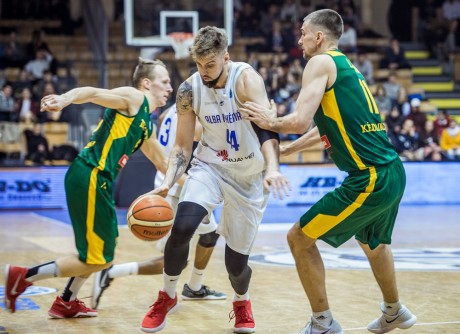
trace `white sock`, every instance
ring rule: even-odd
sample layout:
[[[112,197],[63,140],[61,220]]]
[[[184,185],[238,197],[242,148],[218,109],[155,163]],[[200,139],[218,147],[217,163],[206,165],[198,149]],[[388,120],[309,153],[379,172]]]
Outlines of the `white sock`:
[[[61,298],[65,301],[71,301],[75,300],[80,289],[86,280],[88,278],[75,277],[71,277],[68,282],[61,296]]]
[[[392,316],[396,315],[401,307],[401,305],[399,301],[395,303],[390,303],[384,302],[384,313],[390,316]]]
[[[191,290],[196,291],[200,290],[202,286],[202,285],[204,270],[201,270],[194,267],[191,273],[191,275],[188,284]]]
[[[330,326],[332,322],[332,314],[330,310],[325,310],[327,311],[317,312],[313,312],[313,318],[320,324],[326,327]]]
[[[163,288],[162,290],[167,293],[170,298],[175,298],[176,294],[176,289],[178,281],[180,275],[174,276],[170,276],[166,274],[163,271]]]
[[[138,273],[139,266],[137,262],[130,262],[132,263],[119,264],[115,265],[109,270],[108,274],[109,278],[114,278],[132,275],[137,275]]]
[[[233,301],[245,301],[249,300],[249,292],[245,292],[247,293],[240,295],[236,293],[235,293]]]
[[[34,282],[36,281],[54,277],[58,277],[58,268],[55,261],[52,262],[46,263],[35,267],[29,268],[27,273],[26,274],[26,281],[30,282]]]

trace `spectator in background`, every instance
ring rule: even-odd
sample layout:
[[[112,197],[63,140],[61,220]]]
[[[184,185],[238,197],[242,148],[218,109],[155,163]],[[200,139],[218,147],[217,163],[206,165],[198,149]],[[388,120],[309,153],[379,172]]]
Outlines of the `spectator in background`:
[[[37,81],[43,78],[44,71],[50,70],[50,66],[53,59],[53,57],[45,48],[41,48],[36,51],[35,58],[27,62],[24,69],[32,75],[34,81]]]
[[[258,11],[256,12],[253,5],[249,2],[244,2],[242,10],[238,14],[236,21],[236,28],[239,33],[239,37],[251,37],[260,36],[260,32],[257,30],[260,25],[260,18],[258,14]]]
[[[386,116],[390,113],[390,111],[392,108],[392,103],[391,99],[387,96],[386,91],[383,85],[379,84],[377,87],[375,96],[374,97],[375,102],[383,120],[385,120]]]
[[[267,50],[269,52],[278,53],[282,53],[287,52],[289,39],[287,37],[283,29],[282,23],[278,20],[275,20],[272,24],[272,29],[269,34],[266,38]]]
[[[425,127],[426,119],[427,121],[426,114],[421,111],[420,109],[421,103],[420,99],[416,98],[412,98],[410,102],[411,110],[407,118],[408,119],[412,120],[414,123],[415,128],[418,133],[421,133]]]
[[[60,94],[60,90],[56,78],[55,78],[50,70],[45,70],[43,73],[43,77],[38,81],[34,87],[34,92],[35,96],[42,97],[44,93],[44,88],[46,84],[50,83],[54,88],[54,92],[55,90],[56,94]]]
[[[418,160],[441,161],[442,159],[442,150],[439,144],[439,137],[437,136],[433,121],[427,120],[425,124],[425,128],[423,130],[420,134],[418,146],[419,147],[416,153]]]
[[[451,119],[447,111],[445,110],[439,110],[436,117],[434,121],[434,125],[438,137],[441,137],[441,134],[444,129],[448,128],[450,123]]]
[[[368,58],[367,54],[364,52],[359,52],[357,57],[354,63],[354,65],[364,77],[369,86],[374,84],[373,73],[373,65],[371,61]]]
[[[31,40],[27,43],[26,48],[27,59],[30,60],[34,59],[38,50],[42,50],[43,49],[47,51],[47,52],[51,54],[51,51],[45,39],[44,35],[45,35],[44,31],[40,29],[37,29],[33,31],[32,32]]]
[[[391,110],[388,116],[385,120],[386,125],[389,136],[392,135],[399,134],[403,122],[405,118],[403,116],[400,112],[398,106],[394,105]]]
[[[403,86],[400,86],[398,95],[396,103],[401,113],[404,117],[408,117],[406,116],[409,115],[411,108],[408,99],[407,89]]]
[[[342,19],[345,21],[343,22],[348,21],[350,24],[355,30],[357,32],[361,30],[361,26],[359,17],[356,14],[352,6],[350,5],[344,5],[343,9],[342,10]]]
[[[261,13],[261,17],[259,27],[258,27],[261,32],[264,36],[268,36],[271,32],[272,28],[272,24],[277,20],[279,20],[279,8],[276,4],[272,3],[269,3],[267,11],[262,11]]]
[[[417,146],[419,138],[419,134],[416,130],[413,121],[409,119],[405,119],[403,123],[400,132],[395,134],[392,138],[391,141],[402,160],[407,160],[412,161],[416,160],[416,156],[415,152],[418,148]]]
[[[455,119],[452,119],[449,124],[449,127],[442,131],[440,141],[440,145],[446,156],[450,160],[460,160],[460,127],[457,123]]]
[[[343,32],[338,42],[339,49],[345,53],[356,53],[357,51],[357,33],[355,29],[351,24],[351,22],[349,21],[344,20],[343,23]]]
[[[297,21],[298,15],[296,4],[294,0],[284,0],[281,7],[280,12],[280,18],[282,22],[293,22]]]
[[[29,160],[36,164],[44,164],[44,162],[50,158],[50,154],[47,140],[43,134],[43,128],[42,123],[35,123],[33,129],[34,130],[26,129],[24,132],[26,140],[27,148],[27,153],[25,157],[26,160]]]
[[[22,92],[24,88],[27,88],[33,91],[33,84],[31,78],[30,80],[31,75],[24,69],[22,69],[19,73],[17,80],[12,83],[13,91],[15,96],[16,96]]]
[[[27,60],[27,56],[25,46],[21,43],[17,41],[17,36],[16,31],[12,30],[9,34],[8,40],[4,43],[3,48],[3,63],[5,67],[18,67],[22,68],[25,64]]]
[[[42,123],[46,119],[46,115],[40,112],[38,103],[32,99],[32,92],[28,87],[24,87],[21,93],[21,97],[17,101],[15,108],[16,119],[20,122],[30,123],[33,122]]]
[[[404,53],[404,49],[400,45],[398,40],[393,37],[390,41],[390,45],[386,49],[385,54],[381,61],[380,66],[382,68],[386,68],[391,70],[404,69],[410,69],[411,67],[408,62],[406,58]]]
[[[401,88],[400,84],[397,81],[396,75],[394,72],[390,72],[388,79],[383,85],[385,89],[386,93],[386,94],[390,99],[392,104],[398,103],[397,102],[398,98],[400,89]]]
[[[14,121],[15,116],[14,112],[15,102],[13,96],[13,89],[11,84],[7,82],[3,86],[1,91],[0,92],[0,121]]]
[[[456,20],[460,18],[460,2],[457,0],[445,0],[442,5],[442,13],[444,17],[446,20],[451,21]]]

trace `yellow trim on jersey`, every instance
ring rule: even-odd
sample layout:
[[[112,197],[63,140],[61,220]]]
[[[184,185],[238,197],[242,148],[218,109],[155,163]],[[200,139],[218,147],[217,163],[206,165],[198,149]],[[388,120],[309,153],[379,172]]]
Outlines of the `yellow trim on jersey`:
[[[97,181],[97,176],[99,171],[97,168],[93,168],[91,173],[88,194],[87,212],[86,225],[87,230],[86,234],[87,246],[87,256],[86,263],[91,264],[102,264],[107,263],[103,255],[104,242],[94,231],[94,222],[96,207]]]
[[[310,238],[317,239],[323,235],[343,221],[356,211],[359,207],[360,208],[370,194],[373,192],[377,178],[377,175],[375,167],[370,167],[369,172],[370,174],[369,183],[364,192],[359,194],[355,201],[346,208],[338,215],[336,216],[319,214],[314,218],[305,226],[302,229],[305,234]]]
[[[334,88],[325,93],[321,102],[322,110],[323,108],[324,115],[330,118],[336,122],[343,140],[351,156],[360,170],[363,170],[367,168],[355,151],[351,143],[351,141],[347,133],[339,110]]]
[[[98,169],[104,170],[106,162],[107,157],[114,140],[125,137],[127,134],[131,125],[135,118],[129,118],[117,113],[115,116],[113,123],[111,127],[110,132],[107,138],[101,153],[101,157],[98,165]]]
[[[332,56],[332,57],[339,56],[344,56],[344,54],[340,52],[331,50],[323,52]]]

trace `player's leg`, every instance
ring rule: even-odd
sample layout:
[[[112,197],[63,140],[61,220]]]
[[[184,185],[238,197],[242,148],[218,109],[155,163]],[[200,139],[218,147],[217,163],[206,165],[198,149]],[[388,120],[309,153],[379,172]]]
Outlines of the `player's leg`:
[[[163,288],[159,293],[156,301],[144,318],[141,327],[145,332],[155,332],[161,330],[166,324],[166,316],[177,309],[177,303],[176,288],[179,277],[187,262],[190,242],[197,228],[205,216],[214,210],[222,201],[221,190],[215,175],[211,171],[209,166],[197,162],[189,171],[189,176],[184,185],[180,195],[180,200],[171,233],[165,247],[164,258],[165,264],[163,278]]]
[[[97,172],[93,172],[86,166],[78,166],[78,162],[70,167],[66,175],[65,183],[68,205],[74,231],[79,256],[70,255],[57,260],[29,268],[7,265],[6,272],[5,297],[5,304],[11,312],[15,312],[15,301],[22,292],[35,281],[53,277],[71,277],[61,297],[57,297],[55,302],[61,306],[65,304],[65,308],[59,306],[60,312],[53,312],[53,316],[61,318],[67,317],[96,316],[98,312],[85,307],[83,303],[79,302],[76,297],[79,290],[88,276],[93,272],[101,270],[109,266],[112,260],[116,232],[110,229],[106,237],[108,242],[102,254],[89,246],[86,238],[87,220],[94,226],[99,214],[106,218],[115,217],[114,208],[107,210],[104,206],[102,210],[96,208],[97,185],[94,190],[94,196],[89,196],[88,188],[91,177],[102,184],[98,177]],[[94,209],[88,211],[88,207]],[[87,213],[92,211],[93,215]],[[116,219],[115,221],[115,231],[116,231]],[[92,197],[93,201],[88,198]]]
[[[380,201],[380,205],[384,207],[384,209],[375,220],[373,224],[356,234],[356,238],[367,257],[371,266],[374,276],[382,292],[383,302],[381,305],[382,315],[368,325],[368,330],[374,333],[386,333],[396,328],[407,329],[416,323],[416,317],[405,306],[400,303],[395,273],[394,260],[390,245],[393,229],[399,206],[400,201],[404,191],[405,179],[404,169],[401,163],[397,162],[392,164],[383,170],[379,171],[379,177],[380,181],[377,185],[380,192],[386,195],[388,202]]]
[[[158,298],[144,318],[141,327],[145,332],[155,332],[161,330],[166,324],[166,318],[167,314],[175,312],[178,308],[176,290],[177,282],[183,269],[187,262],[190,241],[196,229],[203,218],[207,214],[207,210],[200,205],[190,202],[179,203],[177,212],[171,234],[165,246],[165,263],[163,277],[163,288],[159,291]]]
[[[182,295],[182,300],[221,300],[226,298],[226,294],[211,289],[207,286],[203,284],[204,271],[208,264],[219,236],[215,231],[203,234],[200,234],[198,242],[196,246],[194,263],[188,283],[184,284]]]
[[[417,318],[410,311],[406,306],[400,303],[396,281],[393,256],[390,245],[381,244],[376,248],[372,250],[368,245],[360,243],[360,245],[364,251],[369,261],[375,278],[382,292],[383,300],[381,307],[382,315],[373,321],[368,326],[368,330],[374,333],[386,333],[396,328],[405,329],[412,327],[416,322]]]

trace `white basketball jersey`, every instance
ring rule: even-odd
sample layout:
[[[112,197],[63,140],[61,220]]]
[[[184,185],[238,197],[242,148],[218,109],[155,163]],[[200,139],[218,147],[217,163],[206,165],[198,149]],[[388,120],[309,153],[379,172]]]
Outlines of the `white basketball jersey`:
[[[235,93],[236,81],[243,70],[250,68],[250,64],[239,62],[230,62],[227,82],[224,89],[213,89],[204,85],[198,72],[192,75],[193,103],[193,108],[203,128],[202,137],[195,152],[195,158],[207,163],[235,171],[242,175],[251,175],[259,173],[264,170],[264,159],[260,149],[261,147],[258,137],[253,129],[250,121],[244,120],[238,109],[242,105]]]
[[[177,113],[176,104],[174,104],[165,111],[165,115],[159,129],[158,136],[158,141],[164,148],[165,153],[168,158],[174,146],[176,136],[177,122]],[[157,170],[155,181],[155,188],[161,185],[164,179],[165,175]],[[178,197],[180,191],[177,183],[170,189],[169,194],[173,196],[177,195]]]

